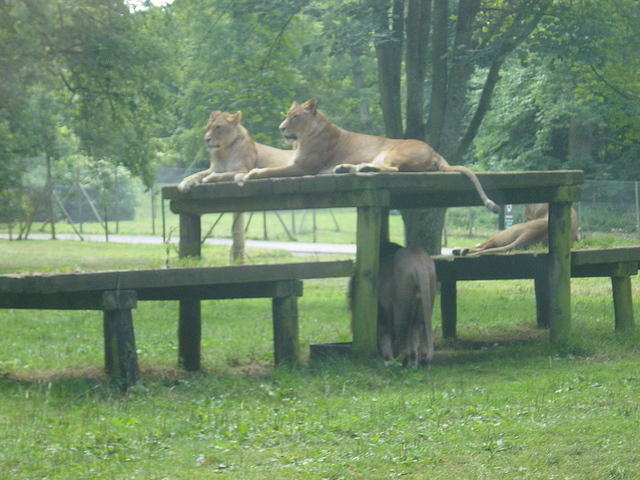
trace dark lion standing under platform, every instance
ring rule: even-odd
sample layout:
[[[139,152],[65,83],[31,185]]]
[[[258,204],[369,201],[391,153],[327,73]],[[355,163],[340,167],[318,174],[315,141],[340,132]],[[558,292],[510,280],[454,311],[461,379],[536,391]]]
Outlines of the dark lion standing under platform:
[[[422,250],[414,247],[404,248],[395,243],[383,242],[380,248],[380,258],[378,296],[378,320],[377,327],[378,353],[385,360],[389,361],[403,355],[403,365],[418,366],[428,364],[432,360],[434,353],[433,331],[431,318],[436,291],[436,275],[435,264],[429,255]],[[353,277],[349,289],[349,298],[352,307],[353,297]]]

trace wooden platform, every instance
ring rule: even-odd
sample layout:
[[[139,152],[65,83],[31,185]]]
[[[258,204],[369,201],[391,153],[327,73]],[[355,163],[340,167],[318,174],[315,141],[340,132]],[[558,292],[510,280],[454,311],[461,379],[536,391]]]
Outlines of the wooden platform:
[[[462,257],[456,256],[434,256],[438,279],[441,283],[441,304],[443,337],[448,338],[456,337],[457,313],[457,291],[456,282],[461,281],[511,279],[533,279],[535,283],[537,320],[539,326],[544,328],[549,326],[550,293],[545,274],[549,267],[550,258],[547,252],[527,251],[523,252]],[[614,309],[614,323],[616,331],[625,331],[633,329],[635,324],[634,318],[630,276],[637,274],[640,260],[640,246],[599,249],[580,249],[571,251],[571,277],[611,277]]]
[[[125,270],[73,273],[43,274],[16,274],[0,275],[0,308],[102,310],[104,326],[105,366],[107,372],[125,388],[138,380],[138,369],[132,313],[138,301],[180,300],[180,315],[178,331],[178,361],[187,370],[199,370],[200,364],[201,322],[200,299],[271,298],[274,335],[274,358],[276,364],[296,364],[299,356],[297,297],[302,296],[302,279],[352,276],[354,262],[348,261],[316,262],[143,270]]]
[[[163,199],[169,200],[171,211],[180,215],[180,256],[200,256],[201,216],[210,213],[342,207],[355,207],[357,211],[357,249],[354,273],[356,277],[352,317],[354,355],[363,358],[374,357],[377,351],[376,321],[378,308],[376,293],[380,242],[388,238],[388,209],[443,207],[458,207],[482,205],[477,192],[467,177],[458,173],[432,172],[414,173],[386,173],[340,174],[249,180],[241,186],[232,182],[198,185],[188,192],[179,192],[176,187],[165,187],[162,191]],[[584,172],[575,170],[488,173],[478,172],[477,176],[489,197],[498,204],[549,203],[549,260],[544,268],[547,283],[554,293],[550,298],[550,341],[555,345],[561,346],[567,342],[571,328],[570,295],[570,215],[571,203],[579,200]]]

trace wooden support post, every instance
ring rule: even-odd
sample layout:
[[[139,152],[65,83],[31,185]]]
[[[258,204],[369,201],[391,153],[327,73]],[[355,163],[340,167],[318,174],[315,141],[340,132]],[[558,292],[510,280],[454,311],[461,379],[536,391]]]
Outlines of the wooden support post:
[[[189,371],[196,371],[200,369],[201,316],[200,300],[188,299],[180,300],[179,311],[178,340],[178,365]],[[180,225],[180,233],[179,254],[180,258],[189,257],[201,257],[201,219],[199,215],[181,213],[179,217]]]
[[[181,213],[179,216],[179,228],[180,232],[179,255],[180,258],[187,257],[201,257],[201,220],[199,215]]]
[[[378,309],[377,292],[379,261],[379,253],[381,229],[382,207],[358,207],[357,250],[355,272],[352,328],[353,332],[353,353],[360,358],[369,358],[377,355],[377,323]]]
[[[181,367],[188,371],[196,371],[200,369],[201,357],[201,315],[200,300],[185,299],[179,301],[178,350],[178,362]]]
[[[380,242],[390,242],[389,214],[389,209],[384,208],[386,209],[382,209],[381,218],[381,227]]]
[[[554,202],[549,204],[549,245],[548,268],[549,310],[550,342],[556,346],[562,346],[566,344],[569,338],[571,327],[571,300],[570,289],[571,267],[571,221],[570,202]]]
[[[112,379],[120,383],[122,388],[125,389],[137,381],[139,374],[134,332],[131,310],[136,307],[137,298],[135,291],[124,290],[122,291],[105,291],[103,295],[103,314],[105,357],[105,369]]]
[[[634,330],[635,326],[632,297],[631,280],[630,276],[612,276],[611,278],[614,306],[615,330],[619,332],[629,332]]]
[[[443,338],[448,339],[455,339],[457,334],[457,285],[456,281],[443,281],[441,284],[441,293],[440,297],[441,307],[441,321]]]
[[[538,328],[545,329],[549,328],[549,311],[550,307],[549,300],[550,292],[548,286],[548,278],[544,276],[539,276],[534,279],[534,285],[536,304],[536,316]]]
[[[299,363],[298,317],[297,296],[289,296],[280,298],[276,297],[272,299],[272,314],[274,346],[274,360],[276,366],[285,365],[289,365],[293,366]]]

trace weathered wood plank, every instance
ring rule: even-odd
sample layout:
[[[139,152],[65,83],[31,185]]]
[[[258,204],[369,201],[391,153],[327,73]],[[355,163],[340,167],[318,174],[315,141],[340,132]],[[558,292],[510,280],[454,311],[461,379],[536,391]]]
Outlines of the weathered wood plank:
[[[254,180],[246,182],[242,186],[229,182],[196,186],[190,192],[182,193],[175,187],[164,187],[162,191],[163,199],[189,199],[198,200],[237,197],[267,197],[275,193],[286,194],[300,192],[317,193],[330,191],[337,192],[384,189],[403,191],[436,191],[440,192],[465,190],[474,191],[473,187],[466,177],[456,173],[434,172],[417,172],[413,173],[372,173],[353,175],[322,175],[287,178]],[[552,171],[502,172],[477,172],[477,176],[487,192],[504,189],[550,188],[583,184],[584,177],[582,171],[570,170]]]
[[[597,249],[580,249],[572,250],[571,255],[572,266],[614,262],[636,262],[640,261],[640,246],[627,246],[625,247],[616,247]]]
[[[343,261],[309,262],[278,264],[246,265],[238,265],[211,267],[192,267],[148,270],[124,270],[54,274],[16,274],[0,275],[0,293],[12,293],[45,294],[98,291],[116,289],[126,289],[137,290],[142,299],[145,295],[144,290],[165,289],[205,285],[268,282],[272,281],[314,278],[347,277],[353,274],[353,260]]]
[[[542,252],[534,253],[517,253],[493,255],[483,255],[472,257],[433,256],[438,279],[442,281],[477,280],[520,279],[526,279],[533,278],[543,272],[546,265],[547,254]]]
[[[0,291],[0,308],[25,309],[46,309],[69,310],[102,310],[102,292],[98,291],[92,292],[78,292],[61,294],[59,293],[41,294],[37,293],[17,293]]]
[[[170,203],[171,212],[182,214],[186,213],[199,215],[214,212],[261,211],[296,209],[329,208],[354,207],[368,205],[372,202],[382,203],[374,197],[368,196],[359,191],[351,192],[320,192],[312,193],[304,192],[262,196],[240,197],[207,198],[194,201],[190,199],[173,199]],[[380,190],[380,195],[384,194],[384,190]],[[388,202],[388,196],[384,200]]]

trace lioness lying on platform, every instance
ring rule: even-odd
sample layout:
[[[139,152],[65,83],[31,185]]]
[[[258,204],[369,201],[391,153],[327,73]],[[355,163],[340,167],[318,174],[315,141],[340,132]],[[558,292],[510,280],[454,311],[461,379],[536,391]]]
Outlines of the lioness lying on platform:
[[[548,204],[544,203],[538,203],[536,204],[526,204],[524,215],[531,220],[523,223],[516,224],[504,230],[499,232],[485,241],[476,245],[472,248],[454,248],[452,251],[454,255],[475,255],[500,252],[518,248],[522,248],[540,243],[544,244],[548,244]],[[578,235],[577,215],[573,207],[571,210],[571,242],[577,241]]]
[[[377,329],[378,353],[385,360],[390,361],[402,355],[404,365],[415,366],[426,365],[433,359],[434,347],[432,323],[432,313],[436,290],[436,271],[434,262],[429,255],[419,248],[404,248],[394,243],[384,242],[380,248],[380,257],[378,291],[378,316]],[[349,290],[349,297],[352,305],[353,299],[353,278]]]
[[[183,179],[177,188],[181,191],[187,191],[194,185],[201,183],[207,183],[225,181],[232,181],[237,174],[247,172],[257,167],[273,167],[285,165],[293,160],[293,151],[279,149],[258,143],[253,140],[246,129],[240,124],[241,116],[240,110],[235,114],[219,111],[213,111],[210,115],[205,132],[204,141],[210,156],[210,166],[207,170],[198,172]]]
[[[322,173],[384,172],[399,172],[454,171],[466,175],[473,183],[488,210],[498,213],[499,207],[487,197],[475,174],[466,167],[449,165],[446,160],[425,142],[413,140],[390,139],[347,131],[335,125],[322,113],[317,108],[317,100],[311,99],[301,104],[293,103],[285,119],[279,127],[284,137],[289,141],[298,142],[298,147],[291,165],[271,168],[255,168],[248,173],[236,175],[236,181],[241,184],[246,180],[273,177],[285,177],[311,175]]]

